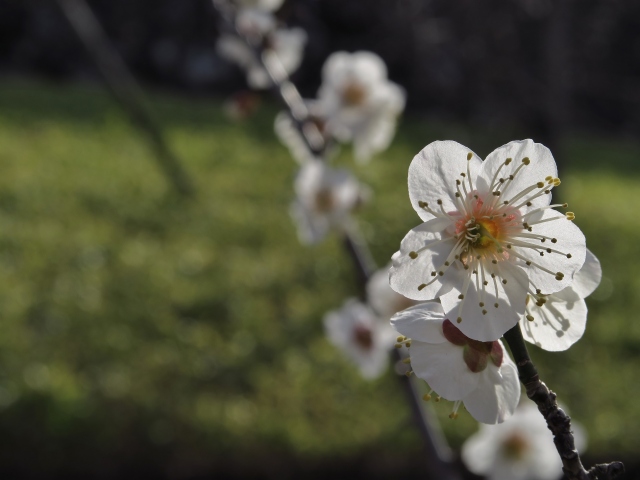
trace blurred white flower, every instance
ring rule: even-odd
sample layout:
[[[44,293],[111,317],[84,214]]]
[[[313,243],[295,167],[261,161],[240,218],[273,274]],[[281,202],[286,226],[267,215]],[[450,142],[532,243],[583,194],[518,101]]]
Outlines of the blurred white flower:
[[[341,230],[347,228],[350,218],[350,213],[368,197],[369,192],[348,170],[331,168],[322,161],[318,160],[312,160],[302,166],[295,180],[294,188],[296,193],[296,199],[292,204],[290,212],[298,227],[298,234],[301,242],[307,244],[313,244],[322,240],[331,229]]]
[[[572,284],[559,292],[548,295],[528,295],[526,305],[526,311],[520,322],[521,329],[526,340],[548,351],[562,351],[567,349],[581,338],[586,328],[587,316],[587,307],[584,299],[592,293],[598,286],[602,277],[602,271],[599,261],[592,252],[587,249],[585,262],[581,268],[574,276]]]
[[[520,396],[520,387],[516,366],[506,353],[500,341],[479,342],[464,335],[453,323],[446,319],[441,304],[434,302],[427,302],[409,308],[392,316],[391,325],[410,342],[410,359],[413,372],[420,378],[426,381],[435,392],[444,398],[455,402],[451,418],[455,418],[461,401],[476,420],[487,424],[501,423],[511,416],[517,406]]]
[[[254,9],[248,9],[239,11],[236,20],[236,26],[239,32],[252,44],[257,45],[262,43],[265,49],[274,52],[286,73],[291,74],[300,66],[304,49],[307,39],[306,32],[300,28],[277,28],[276,18],[270,12]],[[271,78],[258,57],[259,52],[250,47],[247,41],[234,35],[222,34],[218,40],[216,46],[219,55],[235,63],[245,70],[247,74],[247,81],[250,87],[257,89],[269,88],[272,84]]]
[[[553,436],[541,414],[532,402],[527,402],[517,408],[513,416],[502,425],[481,425],[480,430],[466,441],[462,448],[462,459],[471,472],[485,476],[489,480],[554,480],[562,477],[562,463],[554,444]],[[581,427],[572,421],[572,427],[576,448],[581,451],[586,447],[585,436]]]
[[[340,349],[358,366],[363,377],[367,379],[377,378],[385,372],[389,363],[389,352],[395,344],[397,333],[390,327],[388,323],[380,320],[370,307],[354,299],[348,299],[341,309],[327,313],[324,318],[325,331],[330,342],[335,346]]]
[[[389,146],[395,132],[397,118],[404,108],[405,102],[405,94],[401,87],[388,80],[386,66],[381,58],[370,52],[356,52],[352,54],[345,52],[336,52],[331,55],[324,64],[322,73],[323,81],[318,93],[318,103],[327,121],[326,128],[337,139],[344,142],[353,141],[356,159],[366,161],[374,154],[384,150]]]
[[[375,312],[383,319],[389,319],[396,313],[412,306],[416,305],[417,302],[395,292],[389,285],[389,270],[391,265],[387,265],[386,267],[378,270],[371,275],[366,285],[367,300]]]
[[[400,251],[393,254],[390,281],[392,289],[410,298],[421,300],[439,298],[448,318],[455,319],[462,333],[476,340],[491,341],[499,338],[519,321],[524,313],[527,294],[552,294],[570,285],[574,275],[584,263],[586,251],[584,234],[572,223],[573,213],[562,214],[552,209],[563,205],[549,205],[552,189],[560,184],[554,159],[547,148],[530,140],[512,142],[495,150],[483,162],[467,148],[453,141],[440,141],[431,143],[415,156],[409,168],[409,194],[412,205],[424,223],[410,231],[401,242]]]

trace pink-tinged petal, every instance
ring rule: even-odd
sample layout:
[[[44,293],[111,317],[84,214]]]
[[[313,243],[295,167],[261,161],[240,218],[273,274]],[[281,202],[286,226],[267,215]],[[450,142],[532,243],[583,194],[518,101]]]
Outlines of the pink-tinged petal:
[[[602,269],[599,261],[591,251],[587,249],[586,252],[585,262],[578,272],[574,275],[573,282],[569,288],[573,290],[579,297],[584,298],[588,297],[599,285],[602,277]],[[555,295],[563,298],[562,293],[564,290]]]
[[[552,155],[548,148],[541,144],[534,143],[531,139],[520,141],[513,141],[493,151],[484,161],[479,176],[484,180],[480,183],[488,189],[495,177],[508,179],[510,175],[514,175],[513,180],[504,183],[499,189],[502,193],[501,198],[509,201],[526,188],[541,181],[546,183],[545,178],[549,176],[555,178],[557,174],[557,167]],[[532,209],[548,205],[551,198],[551,194],[545,194],[532,200]],[[507,158],[513,158],[509,165],[502,165]],[[529,165],[522,164],[525,158],[529,159]],[[526,195],[521,203],[526,202]],[[523,210],[528,209],[524,206]]]
[[[527,266],[525,262],[519,263],[525,270],[534,289],[540,289],[542,294],[549,294],[557,292],[570,285],[576,272],[581,268],[585,261],[586,249],[585,237],[578,227],[563,214],[554,210],[547,210],[535,216],[535,220],[525,217],[525,221],[531,226],[531,234],[548,237],[556,240],[556,242],[547,241],[543,243],[536,239],[521,239],[535,248],[516,246],[511,250],[533,264]],[[561,253],[550,252],[546,249],[554,250]],[[562,273],[561,277],[556,277],[556,273]],[[542,223],[536,223],[542,220],[549,220]]]
[[[477,388],[462,399],[465,406],[472,416],[480,422],[489,424],[502,423],[513,414],[519,401],[521,391],[516,368],[511,360],[506,357],[504,364],[499,368],[490,363],[484,371],[478,374],[479,380]]]
[[[443,334],[442,325],[444,319],[444,315],[441,305],[436,302],[426,302],[409,308],[395,314],[391,319],[391,326],[401,334],[413,340],[428,343],[442,343],[447,341]]]
[[[474,182],[481,165],[481,160],[469,149],[454,141],[437,141],[428,145],[414,157],[409,168],[408,181],[410,199],[413,207],[421,218],[425,221],[435,217],[419,206],[419,202],[427,202],[430,208],[439,213],[441,211],[436,201],[441,200],[443,208],[447,213],[457,211],[458,207],[455,200],[456,188],[456,180],[465,181],[469,190],[468,178],[462,177],[461,173],[467,174],[467,167],[471,171],[471,181]],[[467,160],[468,154],[471,154],[471,159]]]
[[[504,360],[504,351],[500,342],[494,341],[492,343],[490,355],[491,360],[495,366],[500,367]]]
[[[500,338],[504,333],[515,325],[524,313],[525,305],[527,280],[522,269],[511,265],[507,262],[503,262],[500,266],[501,280],[507,279],[506,285],[500,280],[494,285],[491,278],[485,273],[485,277],[489,283],[481,296],[478,290],[478,286],[481,279],[476,280],[476,275],[472,274],[472,278],[463,300],[459,298],[462,293],[463,283],[459,284],[449,292],[439,297],[446,315],[466,336],[479,341],[492,341]],[[496,285],[498,290],[498,296],[494,295]],[[457,318],[463,319],[458,323]]]
[[[545,304],[540,307],[530,300],[528,306],[528,314],[534,319],[530,321],[524,316],[520,321],[521,329],[526,340],[547,351],[565,351],[581,338],[585,331],[587,319],[587,307],[585,301],[574,292],[570,290],[565,290],[562,299],[557,298],[555,294],[548,296]]]
[[[462,399],[476,389],[481,375],[471,372],[463,360],[463,349],[448,342],[433,344],[413,341],[410,349],[412,369],[417,376],[427,382],[432,389],[445,399],[453,401]]]

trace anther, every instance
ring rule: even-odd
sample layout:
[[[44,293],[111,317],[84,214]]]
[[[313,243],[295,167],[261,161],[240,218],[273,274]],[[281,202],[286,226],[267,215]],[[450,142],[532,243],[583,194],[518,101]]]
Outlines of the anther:
[[[460,198],[461,196],[460,192],[456,192],[455,195],[456,197]]]
[[[450,262],[446,261],[445,261],[444,265],[447,266],[451,265],[450,264]]]
[[[564,278],[564,274],[560,272],[557,272],[555,278],[556,280],[560,281]]]
[[[467,159],[468,161],[472,159],[471,158],[473,157],[473,155],[470,151],[467,155]]]
[[[545,176],[545,181],[549,183],[551,183],[553,179],[553,177],[551,176],[547,176],[546,178]]]
[[[567,212],[566,214],[566,218],[571,221],[575,219],[575,214],[572,212]]]
[[[463,298],[464,300],[464,295],[462,294],[461,293],[458,297],[458,299],[462,300]]]
[[[493,265],[494,264],[497,264],[498,263],[496,259],[492,260]]]
[[[525,157],[522,159],[522,163],[525,165],[529,165],[530,163],[530,159],[527,157]]]
[[[408,357],[404,359],[403,358],[402,363],[407,364],[411,363],[410,357]]]
[[[484,302],[479,302],[479,306],[482,307],[486,306],[485,305]]]
[[[431,276],[435,277],[436,276],[436,272],[434,271],[432,271],[431,274]]]
[[[499,307],[499,303],[495,302],[497,303],[494,303],[494,307],[497,308]]]
[[[411,341],[406,341],[405,344],[405,345],[408,349],[411,345]]]
[[[527,202],[526,205],[527,206],[529,207],[532,206],[532,202]]]
[[[545,186],[543,182],[538,182],[537,185],[538,188],[543,188]]]
[[[546,249],[547,253],[552,253],[552,249],[550,248],[548,248]]]
[[[557,244],[557,240],[556,238],[552,238],[551,241],[551,242],[555,244],[556,242]]]
[[[459,185],[457,186],[461,185],[461,181],[457,179],[456,180],[456,185]]]
[[[402,345],[400,343],[396,343],[394,346],[399,349],[400,348],[402,348]]]
[[[417,252],[413,251],[409,252],[409,257],[413,259],[417,258],[418,256]]]
[[[460,323],[462,322],[462,318],[460,317],[458,317],[456,321],[458,322],[456,323]]]
[[[525,262],[527,266],[529,266],[533,263],[531,261],[527,261]]]
[[[428,392],[427,394],[424,394],[423,397],[422,397],[424,401],[428,401],[431,400],[432,397],[431,396]]]
[[[537,295],[541,294],[541,290],[540,289],[536,289],[536,294],[539,294]]]
[[[508,165],[512,162],[512,158],[507,158],[505,161],[505,165]]]
[[[488,313],[487,310],[483,309],[482,312],[483,315],[486,315]]]
[[[572,258],[572,256],[569,252],[567,255],[566,253],[566,258],[570,258],[568,259]]]
[[[531,315],[526,315],[526,319],[529,321],[534,321],[534,317]]]
[[[423,283],[424,284],[419,285],[418,288],[419,291],[423,290],[427,285]]]
[[[438,274],[438,275],[443,276],[444,274],[444,272],[443,271],[439,271]]]
[[[503,284],[507,284],[507,280],[505,279],[503,279],[502,282]]]
[[[410,377],[411,376],[413,372],[410,370],[411,371],[407,371],[405,374],[406,377]]]

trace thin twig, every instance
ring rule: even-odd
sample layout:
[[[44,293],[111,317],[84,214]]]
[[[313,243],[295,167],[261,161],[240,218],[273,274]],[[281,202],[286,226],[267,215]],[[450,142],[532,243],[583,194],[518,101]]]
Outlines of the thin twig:
[[[314,121],[305,102],[296,87],[290,80],[276,53],[264,47],[263,43],[254,45],[235,28],[235,8],[226,0],[212,0],[213,4],[227,24],[227,28],[232,28],[236,35],[244,40],[254,52],[257,59],[268,73],[274,85],[275,90],[294,122],[309,152],[320,158],[329,146],[327,141]],[[425,411],[420,393],[411,379],[405,376],[400,376],[415,422],[419,429],[424,442],[426,464],[430,478],[441,480],[457,480],[461,479],[452,462],[452,454],[441,431],[432,427],[434,419],[429,417],[429,413]],[[353,224],[343,232],[343,243],[356,268],[360,287],[363,291],[368,280],[377,267],[366,242],[358,233]],[[394,348],[393,360],[397,361],[401,360],[400,353]]]
[[[607,464],[599,464],[586,471],[574,443],[574,438],[571,429],[570,417],[558,406],[555,393],[550,390],[540,379],[536,368],[530,358],[518,323],[503,336],[507,342],[517,366],[520,380],[525,387],[527,395],[538,407],[554,437],[554,442],[563,464],[563,470],[568,480],[612,480],[620,477],[624,472],[624,465],[620,462],[614,462]]]
[[[110,44],[108,39],[100,24],[89,6],[84,0],[58,0],[58,5],[88,52],[106,83],[113,96],[130,118],[147,136],[160,167],[177,192],[184,196],[191,196],[194,192],[193,183],[175,156],[169,148],[160,129],[145,106],[141,89],[119,54]]]

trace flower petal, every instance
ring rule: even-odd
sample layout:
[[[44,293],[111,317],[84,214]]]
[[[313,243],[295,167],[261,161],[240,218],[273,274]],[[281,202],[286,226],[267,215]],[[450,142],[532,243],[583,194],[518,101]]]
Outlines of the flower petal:
[[[431,300],[439,293],[443,286],[444,278],[438,275],[435,279],[433,273],[438,272],[446,260],[455,245],[455,241],[453,237],[446,239],[440,243],[435,243],[443,240],[442,233],[436,233],[449,223],[446,219],[433,218],[410,231],[401,242],[400,251],[395,253],[392,258],[392,267],[390,271],[390,286],[397,292],[409,298],[416,300]],[[426,245],[433,245],[429,248],[418,253],[416,259],[410,256],[411,252],[416,252]],[[449,268],[446,273],[453,272],[453,268]],[[419,286],[428,285],[419,290]]]
[[[587,316],[587,307],[585,301],[574,292],[571,287],[567,287],[563,292],[563,298],[558,298],[555,294],[548,296],[545,304],[540,307],[529,301],[528,309],[529,314],[535,319],[531,321],[523,317],[520,321],[521,329],[526,340],[547,351],[562,351],[566,350],[581,338],[586,328]]]
[[[442,307],[438,302],[426,302],[406,309],[393,315],[391,319],[391,325],[401,334],[410,338],[414,341],[418,341],[426,343],[442,343],[447,341],[443,334],[442,325],[445,317]]]
[[[502,423],[513,414],[518,404],[521,391],[516,368],[511,359],[506,356],[503,365],[499,368],[490,363],[486,369],[479,375],[478,387],[463,399],[466,408],[477,421],[489,424]]]
[[[580,298],[585,298],[591,294],[599,286],[602,276],[602,269],[599,261],[591,251],[587,249],[586,252],[585,262],[579,271],[574,275],[573,282],[569,288],[575,292]],[[564,290],[554,295],[562,297]]]
[[[532,265],[521,264],[528,276],[533,288],[540,289],[543,294],[549,294],[557,292],[570,285],[576,272],[581,268],[585,261],[586,249],[585,237],[578,227],[561,213],[551,209],[535,214],[535,220],[525,217],[525,221],[531,226],[531,234],[549,237],[556,239],[556,243],[547,242],[543,243],[533,239],[522,239],[528,243],[534,245],[536,249],[525,247],[512,247],[515,252],[532,262]],[[555,277],[556,272],[562,273],[564,277],[558,281]],[[544,250],[548,248],[558,251],[562,253],[549,253]],[[549,270],[552,274],[542,270],[536,264]],[[551,220],[555,220],[536,223],[542,220]]]
[[[427,202],[430,208],[439,211],[437,201],[442,200],[442,205],[446,213],[459,210],[455,202],[456,186],[456,180],[466,180],[468,189],[469,178],[462,177],[461,172],[466,174],[468,166],[471,174],[471,182],[475,180],[482,163],[478,156],[469,149],[454,141],[436,141],[428,145],[413,158],[409,168],[408,179],[409,195],[413,208],[424,221],[434,218],[434,215],[421,208],[418,202]],[[467,157],[470,152],[473,157],[468,162]]]
[[[447,342],[435,344],[414,341],[410,347],[411,365],[414,372],[418,377],[426,381],[440,396],[450,401],[460,400],[475,390],[482,375],[471,372],[463,360],[463,348]]]
[[[495,286],[487,271],[485,277],[489,283],[482,294],[477,290],[483,280],[481,274],[473,276],[463,300],[458,297],[462,294],[463,285],[460,281],[451,291],[439,297],[446,315],[466,336],[479,341],[492,341],[500,338],[504,333],[515,325],[524,313],[528,282],[523,270],[507,262],[501,262],[500,267],[501,276],[497,277]],[[508,283],[504,284],[498,278],[506,279]],[[497,285],[498,297],[494,294]],[[457,323],[459,316],[463,321]],[[496,302],[500,307],[495,307]],[[481,308],[480,303],[484,304]]]
[[[546,177],[550,176],[554,178],[557,176],[557,167],[550,150],[542,144],[534,143],[531,139],[520,141],[513,141],[495,150],[489,154],[483,163],[479,176],[483,181],[479,183],[488,191],[497,172],[497,177],[508,178],[510,174],[515,176],[512,181],[505,183],[506,187],[501,187],[501,198],[508,200],[513,198],[524,189],[541,181],[545,181]],[[543,194],[532,201],[531,209],[549,205],[552,194]],[[514,160],[509,164],[501,167],[508,157]],[[525,157],[529,159],[529,165],[524,165],[522,161]],[[520,203],[526,202],[526,195]],[[524,212],[528,207],[523,207]]]

